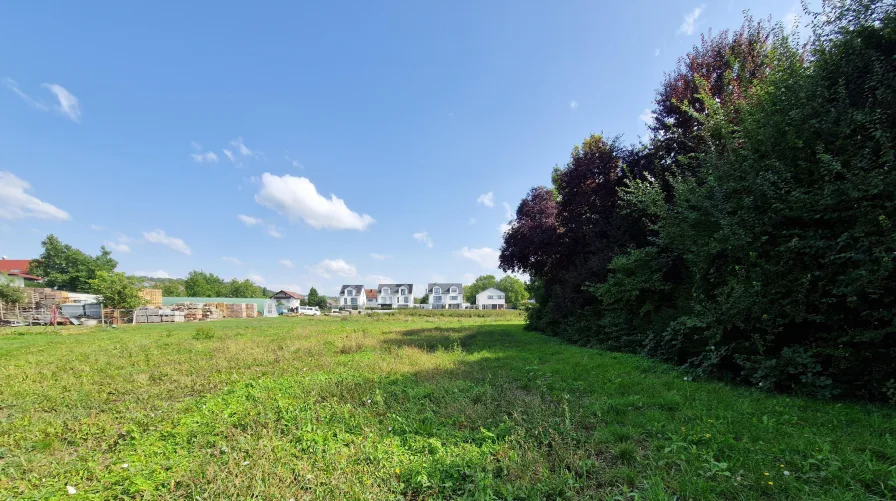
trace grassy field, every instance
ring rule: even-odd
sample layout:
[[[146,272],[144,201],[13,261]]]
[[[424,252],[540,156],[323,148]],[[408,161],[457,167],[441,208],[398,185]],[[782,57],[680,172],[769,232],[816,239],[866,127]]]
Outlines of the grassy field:
[[[333,499],[507,498],[688,499],[880,499],[896,497],[896,410],[887,408],[772,396],[715,382],[693,381],[673,369],[635,357],[574,347],[522,329],[522,319],[507,312],[476,316],[386,314],[361,318],[286,318],[134,327],[111,330],[74,328],[55,333],[42,329],[0,331],[0,499],[69,497],[67,485],[78,491],[72,498]]]

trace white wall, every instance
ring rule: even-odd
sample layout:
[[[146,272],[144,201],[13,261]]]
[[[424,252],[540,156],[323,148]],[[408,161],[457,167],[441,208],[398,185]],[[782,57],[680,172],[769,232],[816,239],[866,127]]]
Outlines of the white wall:
[[[458,291],[456,294],[452,294],[449,292],[450,288],[443,288],[441,292],[442,299],[442,303],[436,303],[435,298],[436,294],[429,294],[429,304],[432,305],[438,304],[451,305],[463,305],[463,289],[458,287]],[[449,299],[454,296],[458,297],[455,300]]]
[[[361,292],[356,296],[347,296],[348,289],[339,295],[339,306],[348,308],[352,308],[351,299],[354,297],[358,298],[357,304],[359,308],[363,308],[367,306],[366,294],[362,288]]]
[[[402,295],[399,294],[401,288],[390,288],[389,295],[383,295],[383,288],[377,290],[377,304],[382,305],[392,305],[392,307],[399,305],[405,305],[410,307],[414,304],[413,295],[410,293],[412,289],[405,288],[408,294]]]
[[[7,275],[0,273],[0,280],[10,283],[15,286],[24,287],[24,278],[19,276]]]
[[[505,296],[503,292],[494,288],[489,288],[476,295],[476,304],[479,305],[505,305]],[[492,296],[491,300],[488,296]]]

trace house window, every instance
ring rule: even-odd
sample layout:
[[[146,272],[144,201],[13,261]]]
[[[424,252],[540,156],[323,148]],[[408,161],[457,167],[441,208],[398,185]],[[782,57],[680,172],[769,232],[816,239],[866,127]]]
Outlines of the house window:
[[[442,296],[434,296],[434,303],[442,303]]]
[[[384,287],[382,290],[381,294],[385,296],[390,294],[390,292],[391,292],[389,287]]]
[[[407,295],[407,289],[405,288],[400,288],[399,293],[401,295]]]
[[[404,299],[404,303],[407,304],[409,303],[409,297],[405,296]]]
[[[497,299],[504,299],[504,295],[499,295],[498,294]]]
[[[449,299],[451,301],[456,301],[458,300],[458,296],[450,296]]]
[[[353,305],[357,305],[358,303],[358,299],[354,297],[352,298],[351,299],[351,304]]]
[[[434,287],[433,290],[433,294],[436,295],[441,294],[441,288],[439,287]]]
[[[451,287],[449,291],[450,294],[456,294],[458,291],[457,287]]]
[[[491,300],[495,298],[494,297],[493,295],[489,295],[488,294],[487,299]]]
[[[346,295],[349,296],[353,296],[354,290],[350,288],[346,290]]]

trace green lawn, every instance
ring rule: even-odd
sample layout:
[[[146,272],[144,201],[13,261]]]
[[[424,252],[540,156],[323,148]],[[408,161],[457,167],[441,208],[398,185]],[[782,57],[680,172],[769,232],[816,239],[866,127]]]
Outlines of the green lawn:
[[[65,486],[75,487],[77,497],[104,498],[300,499],[493,498],[698,499],[879,499],[896,497],[896,411],[892,408],[815,401],[771,395],[714,382],[690,381],[673,369],[636,357],[579,348],[522,329],[522,318],[501,312],[484,316],[386,314],[361,318],[284,318],[133,327],[114,330],[72,328],[55,333],[44,329],[0,330],[0,499],[69,497]]]

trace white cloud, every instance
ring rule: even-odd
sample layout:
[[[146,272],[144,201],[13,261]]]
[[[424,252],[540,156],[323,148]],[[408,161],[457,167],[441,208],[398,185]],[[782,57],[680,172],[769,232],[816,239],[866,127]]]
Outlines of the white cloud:
[[[91,224],[90,227],[93,231],[108,231],[109,229],[103,225]]]
[[[182,239],[166,235],[164,231],[158,229],[151,232],[144,232],[143,236],[148,242],[160,244],[187,255],[191,255],[191,250]]]
[[[657,57],[659,56],[661,52],[659,48],[656,48],[654,53],[655,57]]]
[[[278,263],[285,267],[289,268],[291,269],[295,267],[294,263],[290,260],[284,259],[278,261]]]
[[[265,223],[263,219],[257,218],[242,214],[240,214],[236,217],[247,226],[251,227],[257,225],[265,226],[267,234],[275,238],[280,238],[284,235],[279,231],[275,225]]]
[[[35,100],[19,89],[18,84],[15,80],[8,78],[6,80],[6,84],[9,89],[16,94],[25,102],[29,105],[33,107],[42,111],[49,111],[49,109],[43,102]]]
[[[236,160],[234,155],[232,151],[228,149],[222,149],[222,151],[229,160],[233,163],[237,165],[240,163]]]
[[[371,258],[379,260],[391,259],[393,257],[390,255],[386,255],[375,253],[371,253],[370,256]]]
[[[49,89],[56,97],[58,102],[57,110],[72,120],[78,123],[81,114],[79,100],[61,85],[48,83],[43,83],[42,87]]]
[[[476,218],[472,217],[469,220],[469,225],[475,225],[476,223]]]
[[[392,278],[388,276],[375,274],[370,274],[372,275],[367,275],[364,279],[365,282],[369,284],[377,284],[396,283]]]
[[[348,263],[342,259],[337,259],[333,260],[329,259],[325,259],[311,268],[312,271],[325,278],[330,278],[333,274],[345,277],[355,277],[357,274],[357,270],[355,266]]]
[[[569,102],[569,107],[574,110],[578,108],[579,104],[576,100],[572,100],[570,101]]]
[[[641,114],[639,115],[639,119],[649,125],[653,123],[656,115],[649,109],[645,108]]]
[[[499,234],[503,237],[504,234],[511,229],[512,225],[504,223],[498,226]]]
[[[505,201],[506,202],[502,202],[505,209],[506,218],[509,220],[514,218],[514,213],[509,203]]]
[[[230,141],[229,144],[235,148],[236,148],[239,153],[244,156],[253,156],[256,154],[244,144],[242,136]]]
[[[110,241],[105,241],[105,246],[110,249],[117,252],[123,253],[127,253],[131,251],[131,248],[125,244],[121,244]]]
[[[300,169],[304,168],[304,167],[301,163],[296,160],[292,159],[288,156],[283,157],[295,168]]]
[[[203,163],[218,163],[218,157],[213,151],[207,151],[203,153],[192,153],[191,156],[195,162],[202,164]]]
[[[240,214],[236,217],[247,226],[253,226],[258,224],[262,224],[264,223],[262,219],[257,218],[250,216]]]
[[[433,248],[433,241],[427,231],[423,231],[419,232],[413,234],[412,237],[417,240],[426,244],[428,248]]]
[[[683,34],[689,36],[695,32],[696,24],[698,19],[705,9],[705,4],[696,8],[692,11],[684,16],[684,20],[675,34]]]
[[[328,199],[319,194],[314,185],[306,178],[287,175],[279,176],[264,172],[261,181],[261,189],[255,197],[256,202],[290,218],[294,221],[301,219],[314,228],[364,230],[376,220],[366,214],[361,215],[349,209],[343,200],[332,194]]]
[[[483,205],[487,207],[494,207],[494,196],[492,191],[488,192],[488,193],[480,195],[477,200],[477,203]]]
[[[237,265],[241,265],[243,264],[241,261],[234,257],[222,257],[221,259],[225,261],[227,261]]]
[[[455,252],[460,256],[474,261],[484,268],[494,269],[498,267],[499,261],[499,251],[488,247],[473,249],[464,246],[463,248]]]
[[[166,271],[160,270],[155,271],[136,271],[132,274],[136,276],[141,276],[153,278],[173,278]]]
[[[68,220],[72,217],[66,212],[25,192],[31,191],[31,185],[8,171],[0,171],[0,219],[8,219],[13,220],[31,217],[41,219]]]
[[[263,277],[259,275],[254,273],[250,273],[245,277],[257,285],[264,285],[266,281]]]

